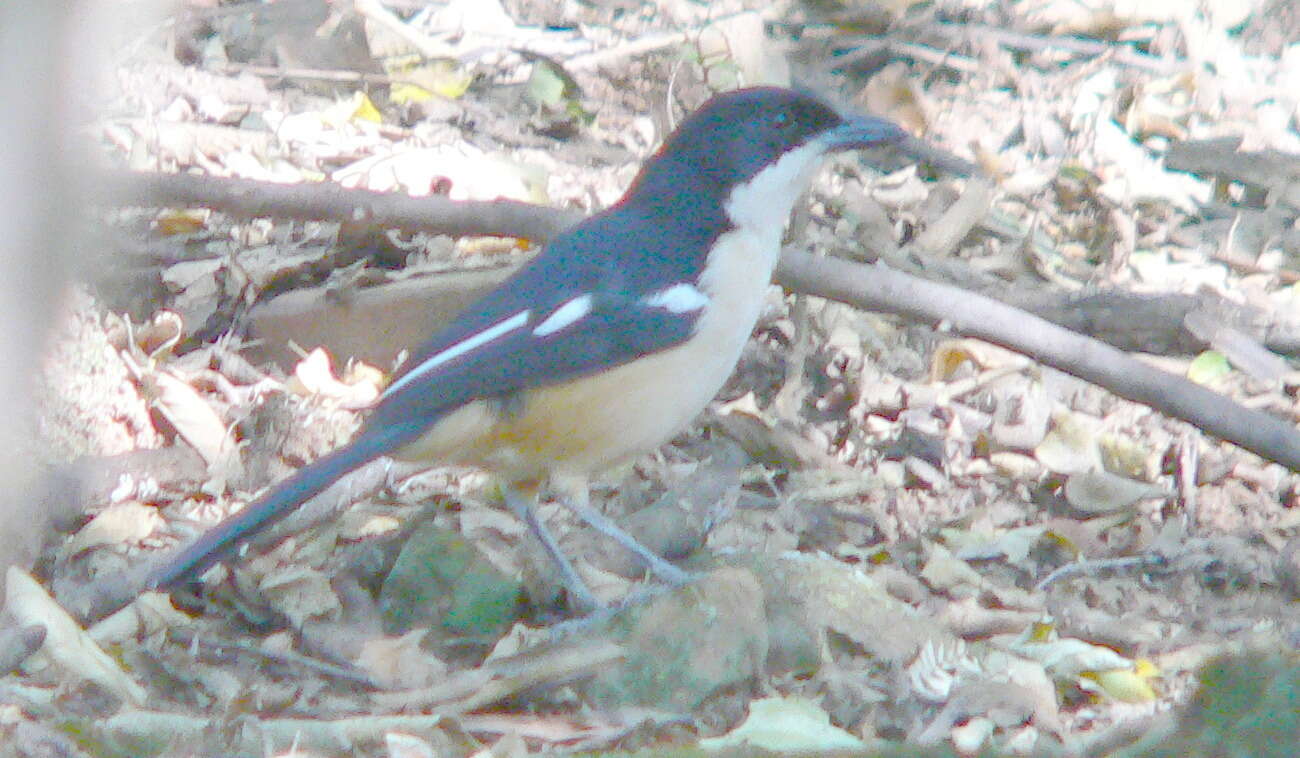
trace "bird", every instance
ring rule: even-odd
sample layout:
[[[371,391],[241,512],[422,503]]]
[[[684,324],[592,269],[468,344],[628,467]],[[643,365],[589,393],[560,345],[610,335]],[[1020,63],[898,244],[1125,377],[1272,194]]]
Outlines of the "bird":
[[[556,566],[571,603],[590,608],[598,604],[534,511],[539,487],[549,480],[581,480],[661,446],[688,425],[715,397],[734,370],[759,317],[779,254],[786,221],[824,157],[832,153],[880,146],[902,140],[905,131],[887,119],[839,110],[819,95],[782,87],[756,86],[715,94],[682,121],[644,163],[620,201],[558,235],[532,260],[407,356],[351,441],[306,466],[169,557],[149,574],[148,586],[166,591],[197,578],[243,543],[351,471],[380,456],[432,465],[474,466],[499,476],[508,506],[526,522]],[[645,548],[578,497],[568,504],[586,521],[636,553],[656,575],[677,584],[690,580],[684,572]]]

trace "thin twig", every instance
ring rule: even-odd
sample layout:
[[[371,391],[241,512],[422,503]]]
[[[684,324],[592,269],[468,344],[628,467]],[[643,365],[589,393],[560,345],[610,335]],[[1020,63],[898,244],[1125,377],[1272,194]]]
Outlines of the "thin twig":
[[[1035,591],[1042,591],[1052,584],[1066,577],[1078,574],[1094,576],[1100,573],[1160,566],[1165,565],[1165,559],[1155,553],[1136,556],[1072,562],[1059,567],[1050,573],[1036,584]]]
[[[674,32],[670,33],[657,34],[626,42],[612,47],[574,56],[563,63],[567,71],[579,71],[590,70],[628,58],[632,58],[648,54],[667,47],[684,43],[690,39],[687,32]]]
[[[1092,56],[1108,55],[1115,62],[1165,75],[1187,70],[1192,66],[1187,60],[1175,58],[1161,58],[1138,52],[1127,46],[1106,42],[1067,37],[1032,35],[984,25],[972,25],[947,22],[925,27],[951,38],[965,39],[974,36],[986,37],[1005,47],[1032,52],[1052,49]]]
[[[188,174],[168,174],[119,171],[88,179],[94,202],[122,206],[169,207],[201,205],[240,217],[276,217],[303,220],[345,220],[357,223],[366,222],[380,228],[397,228],[460,236],[508,236],[534,240],[547,240],[582,217],[577,214],[514,201],[457,202],[442,196],[413,197],[403,194],[345,188],[333,183],[286,184]]]
[[[311,80],[378,85],[413,84],[417,83],[383,74],[344,70],[268,66],[231,62],[221,64],[213,64],[208,67],[218,72],[230,74],[245,73],[261,77],[279,79]]]
[[[844,69],[864,59],[869,59],[879,55],[884,51],[897,58],[905,58],[939,67],[947,68],[966,74],[974,74],[987,69],[987,66],[974,58],[924,45],[874,37],[861,37],[858,48],[834,59],[834,69]],[[836,36],[836,45],[852,44],[853,39]]]
[[[168,633],[181,645],[203,649],[218,656],[224,651],[233,651],[244,656],[280,665],[304,669],[331,678],[358,684],[371,689],[379,689],[379,685],[364,673],[358,670],[289,651],[272,651],[260,646],[237,640],[218,639],[178,628],[171,628]]]

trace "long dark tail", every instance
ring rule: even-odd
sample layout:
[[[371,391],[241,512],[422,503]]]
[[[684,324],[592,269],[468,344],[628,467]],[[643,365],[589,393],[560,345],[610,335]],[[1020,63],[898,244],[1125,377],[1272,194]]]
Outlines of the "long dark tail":
[[[395,430],[366,430],[352,442],[301,469],[261,499],[228,518],[179,551],[164,564],[151,572],[148,581],[148,587],[163,589],[175,587],[199,575],[233,551],[243,542],[277,521],[348,473],[404,444],[412,436]]]

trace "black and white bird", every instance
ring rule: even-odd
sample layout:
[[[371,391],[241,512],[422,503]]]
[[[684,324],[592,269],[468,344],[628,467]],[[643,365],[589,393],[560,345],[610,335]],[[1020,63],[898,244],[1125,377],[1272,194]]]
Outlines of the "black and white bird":
[[[307,466],[173,556],[150,576],[152,586],[169,589],[200,574],[247,539],[348,473],[376,457],[483,468],[501,476],[509,503],[543,541],[577,604],[594,602],[531,508],[540,483],[551,477],[583,478],[663,445],[701,412],[732,373],[763,306],[789,214],[826,154],[898,141],[904,133],[889,121],[842,114],[817,97],[782,88],[758,87],[719,94],[687,117],[645,164],[619,203],[564,232],[523,268],[408,357],[351,443]],[[656,573],[674,582],[685,577],[591,509],[579,508],[579,514],[639,554]]]

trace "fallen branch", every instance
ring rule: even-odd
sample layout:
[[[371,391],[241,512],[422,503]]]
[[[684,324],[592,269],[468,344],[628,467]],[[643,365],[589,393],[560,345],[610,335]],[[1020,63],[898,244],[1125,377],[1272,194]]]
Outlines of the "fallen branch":
[[[121,206],[171,207],[199,205],[242,218],[273,217],[301,220],[329,220],[458,236],[502,236],[544,241],[582,218],[580,214],[509,200],[462,202],[439,196],[413,197],[408,195],[346,188],[333,183],[286,184],[188,174],[170,174],[135,172],[111,172],[100,177],[92,186],[91,202]]]
[[[930,324],[945,323],[950,331],[1001,345],[1108,390],[1117,395],[1190,423],[1211,435],[1233,443],[1295,471],[1300,471],[1300,434],[1292,426],[1263,412],[1252,410],[1206,388],[1143,363],[1106,344],[1062,328],[1022,310],[955,287],[921,280],[880,266],[867,266],[786,249],[776,274],[777,283],[793,291],[820,296],[865,309],[890,312]]]
[[[793,291],[823,297],[866,309],[893,313],[932,324],[945,323],[951,331],[1001,345],[1108,390],[1119,396],[1149,406],[1296,471],[1300,471],[1300,432],[1273,416],[1247,408],[1218,393],[1142,363],[1111,346],[1060,327],[1024,311],[957,287],[922,280],[887,268],[818,257],[786,249],[776,275],[776,283]],[[239,216],[277,216],[302,219],[350,219],[382,226],[453,235],[517,236],[543,242],[581,218],[574,213],[511,201],[455,201],[441,197],[413,197],[342,188],[334,185],[278,185],[251,181],[179,175],[126,174],[112,177],[105,183],[118,191],[103,198],[124,205],[203,205]]]

